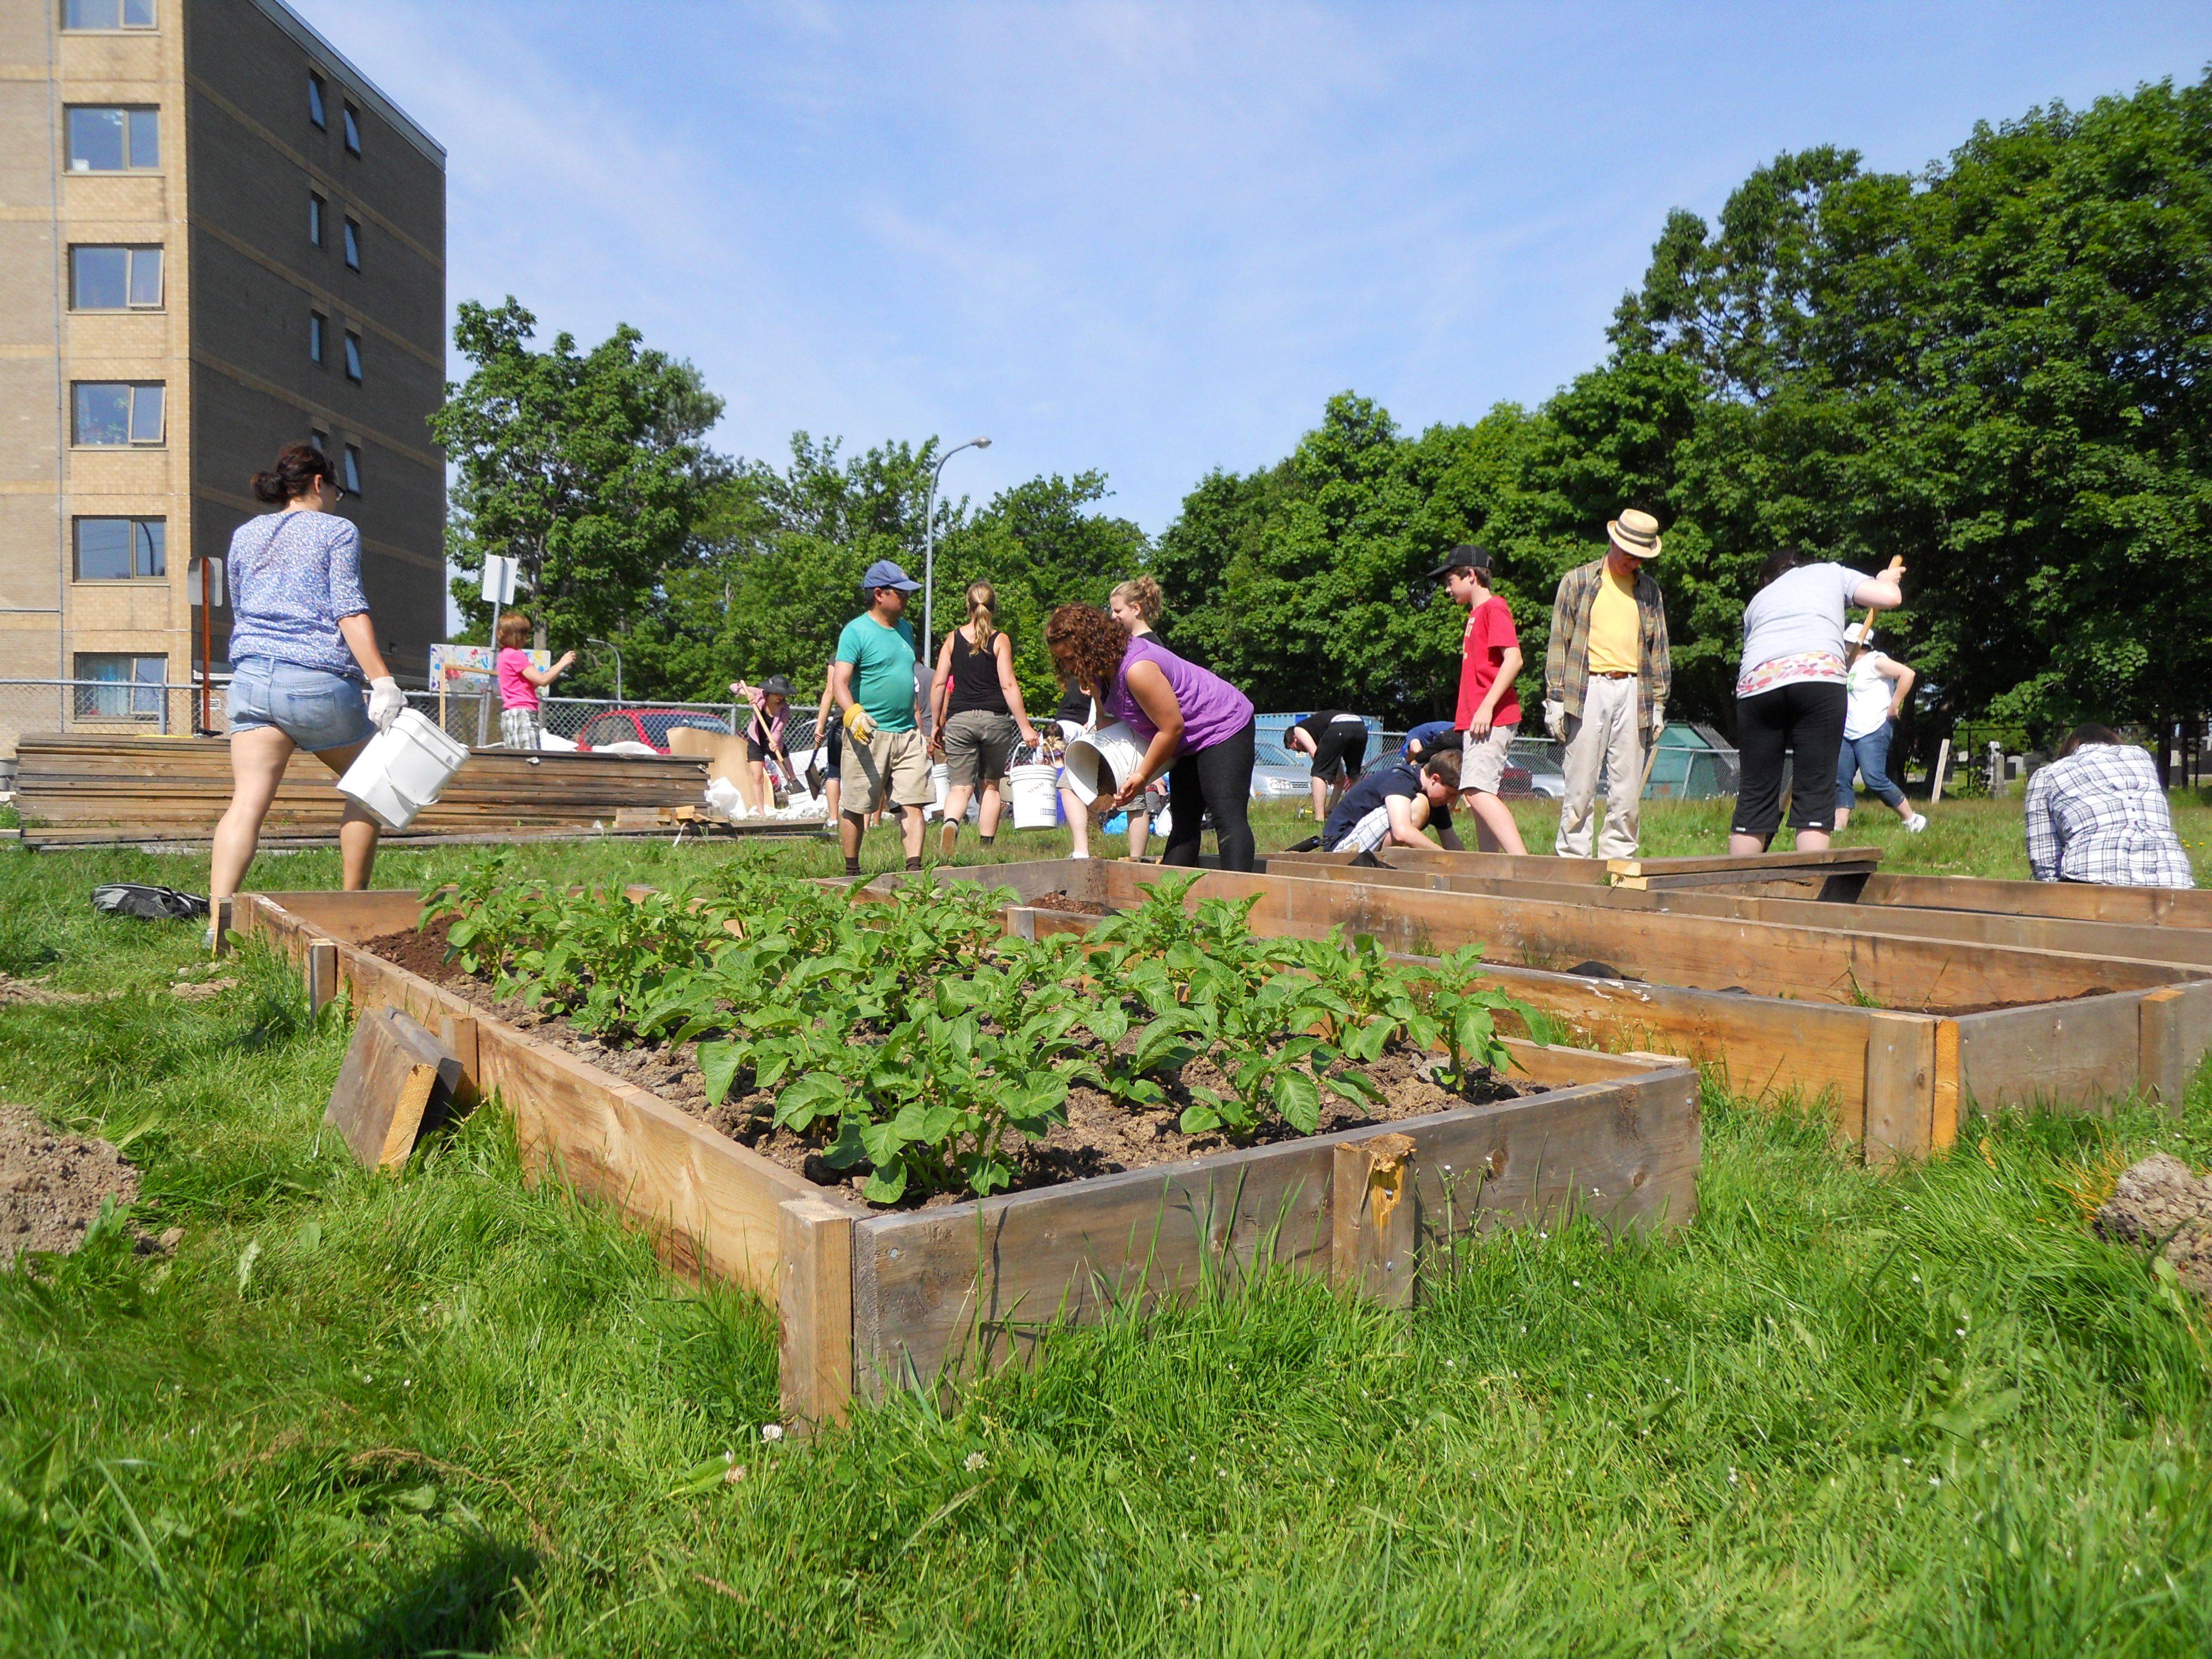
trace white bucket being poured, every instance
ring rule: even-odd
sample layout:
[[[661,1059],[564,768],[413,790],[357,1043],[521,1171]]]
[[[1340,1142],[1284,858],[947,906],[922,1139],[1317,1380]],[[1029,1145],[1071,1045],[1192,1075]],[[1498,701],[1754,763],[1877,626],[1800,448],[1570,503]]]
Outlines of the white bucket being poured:
[[[1126,722],[1116,722],[1070,743],[1066,751],[1066,780],[1079,799],[1088,805],[1136,775],[1148,747]]]
[[[387,729],[370,739],[336,786],[340,792],[374,815],[386,828],[395,831],[405,830],[422,809],[435,801],[468,756],[467,747],[448,735],[421,712],[404,709]]]
[[[1058,769],[1048,763],[1016,764],[1010,769],[1013,828],[1022,830],[1054,828],[1058,817]]]

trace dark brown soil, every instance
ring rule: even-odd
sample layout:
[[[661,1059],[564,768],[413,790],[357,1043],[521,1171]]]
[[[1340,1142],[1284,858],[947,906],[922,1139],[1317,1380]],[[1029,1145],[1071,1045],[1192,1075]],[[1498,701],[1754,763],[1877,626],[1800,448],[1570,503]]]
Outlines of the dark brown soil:
[[[1076,899],[1065,894],[1054,892],[1042,894],[1022,902],[1028,908],[1059,913],[1098,917],[1103,917],[1116,914],[1110,907],[1097,901]]]
[[[2059,1003],[2115,994],[2108,988],[2094,987],[2067,996],[2051,996],[1983,1003],[1935,1005],[1902,1012],[1917,1012],[1949,1018],[2048,1003]]]
[[[138,1188],[137,1171],[107,1142],[53,1131],[27,1108],[0,1104],[0,1272],[12,1267],[19,1252],[70,1252],[76,1249],[109,1194],[125,1205],[135,1200]]]
[[[364,940],[361,948],[434,981],[712,1125],[740,1143],[823,1186],[848,1186],[857,1200],[865,1176],[831,1169],[820,1157],[820,1139],[798,1136],[773,1124],[774,1093],[756,1091],[709,1105],[692,1044],[609,1046],[556,1015],[552,1017],[492,997],[489,986],[446,957],[442,921],[428,932],[403,931]],[[1194,1086],[1229,1093],[1229,1082],[1208,1059],[1191,1061],[1172,1079],[1161,1076],[1170,1102],[1158,1109],[1125,1105],[1089,1085],[1078,1085],[1067,1099],[1066,1122],[1037,1140],[1010,1133],[1008,1149],[1016,1166],[1016,1191],[1200,1157],[1243,1144],[1272,1144],[1303,1139],[1288,1126],[1270,1118],[1252,1141],[1240,1144],[1220,1133],[1185,1134],[1178,1123]],[[1484,1075],[1464,1095],[1454,1095],[1431,1075],[1441,1058],[1400,1047],[1362,1070],[1386,1096],[1384,1104],[1364,1109],[1325,1091],[1317,1133],[1326,1133],[1543,1091],[1544,1085],[1515,1085]],[[919,1202],[929,1205],[959,1201],[957,1194],[936,1194]]]
[[[2186,1285],[2201,1296],[2212,1297],[2212,1178],[2195,1177],[2181,1159],[2160,1152],[2133,1164],[2119,1176],[2113,1195],[2097,1211],[2096,1228],[2103,1237],[2150,1249],[2160,1249]]]

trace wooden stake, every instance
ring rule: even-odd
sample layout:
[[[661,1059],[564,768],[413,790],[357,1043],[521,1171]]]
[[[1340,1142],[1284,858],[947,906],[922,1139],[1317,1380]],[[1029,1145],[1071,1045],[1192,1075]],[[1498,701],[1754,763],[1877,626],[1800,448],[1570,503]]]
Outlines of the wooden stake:
[[[1413,1163],[1415,1143],[1407,1135],[1393,1133],[1335,1146],[1333,1163],[1332,1275],[1334,1280],[1395,1308],[1410,1305],[1413,1298],[1418,1219]]]
[[[1942,797],[1952,739],[1947,736],[1941,743],[1933,780],[1929,805],[1939,804]]]

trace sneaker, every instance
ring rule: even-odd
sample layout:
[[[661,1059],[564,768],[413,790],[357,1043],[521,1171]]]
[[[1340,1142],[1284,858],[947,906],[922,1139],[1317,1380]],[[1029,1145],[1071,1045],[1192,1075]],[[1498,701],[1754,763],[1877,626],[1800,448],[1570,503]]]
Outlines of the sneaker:
[[[1928,827],[1929,821],[1925,814],[1917,814],[1904,822],[1903,827],[1908,833],[1919,834]]]

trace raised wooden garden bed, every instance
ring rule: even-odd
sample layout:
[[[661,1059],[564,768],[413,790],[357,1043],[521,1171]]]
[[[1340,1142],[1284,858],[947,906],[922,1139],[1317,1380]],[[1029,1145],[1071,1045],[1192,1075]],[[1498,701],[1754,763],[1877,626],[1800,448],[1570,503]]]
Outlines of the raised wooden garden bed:
[[[1674,1227],[1694,1217],[1698,1145],[1696,1074],[1681,1062],[1650,1054],[1611,1054],[1514,1042],[1514,1057],[1547,1092],[984,1199],[896,1213],[872,1210],[754,1152],[666,1101],[360,947],[362,941],[412,927],[421,907],[414,892],[251,895],[239,901],[233,925],[301,961],[314,1001],[349,994],[356,1010],[398,1006],[440,1033],[464,1058],[463,1099],[491,1098],[511,1115],[526,1164],[619,1209],[650,1233],[661,1255],[687,1276],[728,1279],[777,1300],[783,1321],[781,1383],[787,1411],[804,1423],[840,1415],[851,1395],[920,1384],[1027,1352],[1053,1326],[1240,1279],[1267,1263],[1356,1283],[1395,1302],[1412,1297],[1425,1264],[1454,1237],[1476,1229],[1591,1215],[1613,1229]]]
[[[1267,863],[1266,872],[1298,878],[1598,905],[1612,909],[1645,910],[1928,939],[1954,945],[1984,945],[2212,968],[2212,921],[2199,927],[2179,920],[2138,921],[2088,920],[2050,915],[2031,908],[2048,885],[2030,882],[1987,882],[1979,886],[2028,891],[1992,894],[1982,908],[1920,903],[1922,882],[1944,883],[1947,878],[1873,876],[1842,897],[1771,894],[1771,880],[1744,884],[1594,886],[1577,881],[1546,882],[1498,873],[1483,856],[1393,848],[1376,855],[1372,865],[1356,866],[1340,855],[1321,861],[1306,855],[1278,856]],[[2198,895],[2177,890],[2119,890],[2189,898]],[[1952,896],[1939,884],[1932,896]]]
[[[2140,1091],[2175,1109],[2212,1041],[2212,976],[2192,966],[1656,909],[1649,894],[1607,901],[1595,887],[1547,886],[1534,897],[1442,890],[1408,884],[1395,872],[1343,872],[1328,879],[1206,872],[1190,898],[1258,896],[1254,930],[1320,936],[1334,927],[1374,935],[1388,950],[1425,957],[1471,941],[1486,945],[1498,983],[1588,1041],[1688,1055],[1721,1068],[1730,1088],[1757,1100],[1795,1091],[1808,1104],[1826,1098],[1841,1132],[1877,1161],[1951,1146],[1969,1109],[2036,1103],[2094,1110]],[[990,877],[1024,895],[1118,908],[1136,902],[1161,871],[1124,862],[1054,861],[994,867]],[[1084,926],[1083,918],[1034,908],[1019,911],[1013,924],[1033,933]]]

